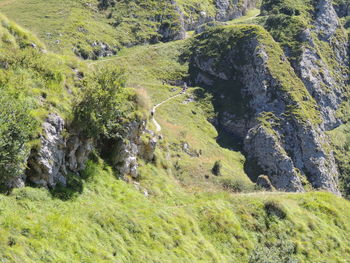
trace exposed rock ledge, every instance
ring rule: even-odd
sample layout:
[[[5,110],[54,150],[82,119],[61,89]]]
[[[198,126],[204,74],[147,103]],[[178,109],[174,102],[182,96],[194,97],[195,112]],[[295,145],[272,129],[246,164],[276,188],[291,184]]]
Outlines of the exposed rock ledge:
[[[262,28],[254,26],[241,26],[247,34],[241,34],[240,28],[219,28],[198,36],[194,43],[193,52],[190,65],[190,70],[194,83],[206,86],[215,93],[219,115],[225,118],[219,118],[219,124],[228,131],[242,139],[247,159],[253,171],[251,174],[252,178],[261,174],[266,174],[275,188],[280,190],[301,192],[306,190],[305,186],[309,185],[316,189],[323,189],[338,194],[337,181],[338,174],[333,154],[329,149],[327,137],[324,133],[319,121],[308,120],[308,116],[295,115],[289,109],[294,105],[306,112],[315,110],[316,105],[304,85],[295,74],[283,52],[273,40]],[[296,96],[292,94],[293,89],[298,89],[298,96],[302,94],[302,99],[296,101]],[[321,120],[321,113],[315,111],[313,119]],[[216,38],[221,31],[226,36],[221,39]],[[293,80],[291,84],[283,81],[284,77]],[[210,50],[210,54],[217,54],[217,58],[205,53]],[[221,98],[226,99],[219,105]],[[272,65],[279,65],[277,70]],[[273,46],[268,48],[265,43]],[[232,47],[225,49],[221,47]]]
[[[11,187],[22,187],[28,184],[49,188],[55,188],[57,185],[66,186],[67,182],[66,178],[68,173],[78,173],[84,170],[86,162],[94,148],[94,143],[92,139],[87,139],[71,131],[67,133],[68,128],[64,120],[58,114],[50,114],[43,124],[43,133],[40,138],[41,148],[32,151],[28,159],[28,168],[24,176],[13,181]],[[122,178],[127,175],[137,177],[137,170],[138,166],[137,159],[142,158],[148,161],[152,161],[157,141],[153,133],[145,129],[146,122],[137,123],[136,121],[129,124],[128,129],[129,133],[125,140],[115,144],[116,148],[110,150],[116,152],[115,167],[119,172]],[[149,134],[148,139],[141,140],[141,136],[145,133]]]

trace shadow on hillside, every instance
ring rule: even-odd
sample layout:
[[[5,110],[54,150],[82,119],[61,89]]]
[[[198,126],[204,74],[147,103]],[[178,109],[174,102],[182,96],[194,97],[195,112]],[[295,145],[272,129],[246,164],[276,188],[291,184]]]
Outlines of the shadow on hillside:
[[[216,127],[216,129],[218,133],[218,135],[216,139],[217,143],[223,148],[238,152],[243,152],[243,143],[241,139],[233,134],[228,132],[222,128],[218,127]]]
[[[58,185],[53,189],[49,189],[50,192],[52,197],[64,201],[68,201],[75,198],[83,193],[85,183],[90,179],[93,174],[92,173],[87,171],[88,170],[84,170],[79,173],[69,173],[66,175],[67,185],[65,186]],[[94,153],[90,154],[89,159],[90,160],[96,163],[98,162],[98,158]]]
[[[214,111],[218,114],[217,119],[220,119],[220,114],[228,109],[235,113],[239,115],[244,113],[247,110],[244,106],[245,101],[241,98],[237,91],[239,87],[238,85],[232,90],[229,91],[234,93],[233,97],[229,96],[226,92],[225,98],[229,100],[231,99],[235,102],[225,101],[223,102],[219,97],[220,92],[217,92],[217,89],[223,93],[229,89],[225,85],[225,83],[222,83],[215,86],[215,88],[211,87],[202,87],[202,89],[196,90],[196,96],[199,100],[202,99],[206,100],[206,93],[210,93],[212,97],[211,101],[214,107]],[[243,148],[243,138],[236,135],[231,132],[229,132],[218,124],[219,121],[216,121],[218,125],[214,125],[217,131],[218,135],[216,140],[220,147],[227,149],[232,151],[239,152],[245,156]],[[245,172],[252,182],[256,182],[259,175],[263,174],[263,173],[255,161],[246,160],[244,164],[244,170]]]
[[[84,181],[88,178],[86,178],[82,175],[85,173],[81,173],[81,175],[77,174],[70,173],[66,176],[67,178],[67,186],[63,186],[59,185],[54,188],[55,189],[50,189],[50,192],[53,198],[59,199],[63,201],[67,201],[73,199],[79,195],[83,193],[84,187]]]

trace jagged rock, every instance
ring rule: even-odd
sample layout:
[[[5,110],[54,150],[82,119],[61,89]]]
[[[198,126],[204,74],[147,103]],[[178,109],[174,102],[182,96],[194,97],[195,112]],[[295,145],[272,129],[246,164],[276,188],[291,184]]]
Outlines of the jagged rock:
[[[234,0],[215,0],[214,3],[216,8],[216,12],[215,16],[211,16],[206,12],[202,10],[195,10],[199,15],[195,17],[195,18],[191,16],[187,17],[180,11],[181,16],[184,22],[184,30],[189,31],[195,30],[199,33],[203,32],[207,27],[203,27],[201,26],[207,24],[208,28],[209,27],[214,26],[218,24],[217,22],[225,22],[242,16],[246,13],[248,9],[254,8],[257,5],[258,1],[254,0],[246,0],[242,1]]]
[[[153,132],[146,129],[146,121],[137,122],[139,121],[133,121],[128,125],[127,130],[127,134],[124,140],[119,141],[116,146],[116,151],[115,156],[113,160],[114,166],[118,171],[120,173],[121,177],[130,176],[137,179],[138,173],[138,158],[141,158],[147,161],[152,161],[154,158],[154,152],[156,148],[157,144],[157,137]],[[147,134],[147,139],[144,139],[143,135]]]
[[[31,183],[40,186],[53,188],[58,184],[65,186],[66,184],[66,176],[68,172],[78,172],[84,169],[85,162],[87,161],[88,156],[93,149],[91,140],[83,140],[77,135],[73,135],[68,138],[64,137],[65,124],[64,120],[57,114],[50,114],[47,119],[43,124],[43,134],[40,138],[41,145],[39,150],[33,150],[28,160],[28,169],[26,173],[26,179]]]
[[[248,159],[256,160],[257,164],[263,171],[268,172],[271,183],[277,188],[281,190],[287,191],[300,192],[304,191],[302,184],[293,163],[293,161],[287,154],[281,145],[281,140],[277,134],[274,134],[268,131],[262,126],[257,126],[250,130],[245,140],[244,144]]]
[[[256,184],[261,187],[269,191],[271,191],[275,190],[275,189],[270,180],[268,176],[264,175],[260,175],[257,179]]]
[[[111,47],[107,44],[103,42],[99,41],[94,41],[91,45],[94,49],[94,53],[97,58],[113,56],[114,55],[117,53],[117,48],[115,47]]]
[[[163,36],[162,37],[161,41],[167,42],[170,41],[185,39],[186,35],[185,23],[184,16],[183,12],[177,4],[175,0],[171,0],[171,4],[175,10],[175,11],[178,15],[177,21],[177,25],[171,25],[167,23],[162,23],[158,31],[158,33]]]
[[[303,104],[313,103],[310,95],[304,85],[297,77],[287,60],[276,43],[273,49],[269,49],[261,42],[273,44],[272,38],[261,29],[251,26],[250,32],[259,32],[251,35],[234,35],[238,28],[231,28],[232,37],[225,37],[223,41],[232,41],[227,43],[217,43],[209,48],[204,45],[210,45],[210,41],[201,42],[201,38],[211,39],[211,31],[198,36],[198,41],[194,43],[193,54],[191,58],[190,69],[194,83],[212,87],[226,87],[225,102],[231,99],[232,103],[219,106],[219,125],[244,140],[244,147],[248,161],[256,163],[260,173],[267,174],[272,183],[277,189],[287,191],[304,191],[303,184],[301,178],[307,178],[313,187],[339,194],[337,187],[337,178],[338,174],[332,152],[328,151],[329,145],[327,138],[318,122],[310,122],[306,117],[294,116],[288,109],[292,107],[304,108]],[[303,94],[303,100],[297,101],[289,93],[292,86],[285,88],[282,80],[285,77],[294,81],[293,90],[297,85]],[[286,69],[283,74],[272,68],[269,62],[271,55],[275,59],[272,63]],[[213,55],[218,51],[218,57],[207,56],[204,51],[207,47]],[[218,28],[212,32],[216,40],[218,32],[226,30]],[[236,109],[234,113],[229,113],[233,105]],[[315,112],[314,118],[318,119],[320,114]],[[231,34],[227,29],[223,34]],[[233,48],[221,49],[229,45]],[[219,90],[218,97],[222,94]],[[313,110],[317,107],[314,103]],[[280,53],[276,57],[276,52]]]
[[[346,1],[340,2],[341,3],[336,3],[336,1],[333,1],[333,5],[336,12],[337,12],[338,16],[342,18],[343,17],[350,16],[350,2]]]
[[[58,184],[64,186],[66,185],[66,176],[68,172],[77,173],[84,170],[87,159],[93,148],[93,139],[83,139],[72,131],[69,137],[64,137],[65,123],[61,117],[55,114],[50,114],[43,125],[43,134],[40,139],[41,141],[41,146],[39,150],[32,151],[31,155],[28,161],[27,181],[33,184],[44,187],[53,188]],[[141,158],[147,161],[152,161],[154,158],[154,153],[157,143],[157,139],[154,133],[145,129],[147,123],[143,121],[139,122],[135,121],[129,124],[127,128],[128,133],[125,139],[117,142],[117,144],[111,144],[115,149],[110,150],[116,152],[113,162],[115,167],[122,176],[130,175],[133,179],[137,177],[138,162],[137,158]],[[19,186],[23,184],[19,180],[12,183]],[[148,134],[147,140],[142,139],[142,134]]]
[[[58,183],[65,185],[66,183],[65,175],[67,172],[64,164],[65,160],[65,151],[66,143],[62,134],[64,129],[64,120],[56,114],[50,114],[46,121],[43,124],[43,134],[40,139],[41,143],[40,149],[37,153],[35,150],[29,159],[28,164],[30,171],[28,175],[28,181],[37,185],[54,187]]]
[[[292,65],[300,78],[304,83],[309,92],[317,102],[324,121],[324,129],[331,130],[339,125],[341,121],[336,115],[337,110],[345,98],[345,89],[349,82],[348,63],[349,51],[348,41],[346,35],[342,31],[340,23],[332,4],[329,0],[319,0],[315,7],[313,25],[304,31],[301,37],[303,42],[308,44],[303,46],[303,51],[298,60],[293,62]],[[325,56],[334,58],[336,65],[331,65],[324,58]],[[329,51],[319,44],[320,41],[329,47]],[[320,54],[320,50],[323,52],[329,52],[324,55]]]
[[[221,21],[226,21],[241,17],[242,16],[246,13],[248,9],[255,7],[256,3],[256,1],[250,0],[245,0],[242,2],[237,0],[231,1],[233,0],[216,0],[215,3],[217,9],[216,20]]]

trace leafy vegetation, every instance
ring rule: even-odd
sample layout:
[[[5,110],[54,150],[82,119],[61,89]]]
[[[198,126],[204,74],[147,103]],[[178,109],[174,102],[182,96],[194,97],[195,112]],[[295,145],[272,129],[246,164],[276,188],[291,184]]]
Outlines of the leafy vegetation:
[[[36,122],[30,114],[30,104],[24,99],[19,96],[9,94],[4,90],[0,89],[1,96],[0,99],[0,184],[3,185],[12,181],[13,179],[23,175],[26,164],[26,158],[29,152],[29,148],[27,144],[33,137],[32,137],[36,128]]]
[[[222,165],[221,161],[216,161],[212,169],[212,173],[217,176],[220,176],[221,174]]]
[[[100,68],[93,72],[92,75],[84,79],[82,84],[83,86],[82,93],[79,97],[80,100],[74,108],[74,117],[75,115],[74,125],[78,126],[79,128],[87,138],[98,138],[102,137],[106,139],[118,139],[122,137],[123,131],[123,122],[127,117],[127,115],[133,113],[134,109],[133,100],[135,100],[132,93],[125,89],[125,74],[120,68]]]
[[[36,139],[41,131],[40,126],[40,122],[46,117],[48,112],[54,107],[63,114],[67,114],[70,107],[68,94],[66,88],[73,87],[74,80],[64,60],[53,55],[44,53],[44,45],[32,35],[17,25],[9,21],[5,17],[0,16],[0,106],[0,180],[1,186],[6,186],[10,187],[14,179],[23,176],[26,168],[26,161],[31,148],[37,146],[38,142]]]

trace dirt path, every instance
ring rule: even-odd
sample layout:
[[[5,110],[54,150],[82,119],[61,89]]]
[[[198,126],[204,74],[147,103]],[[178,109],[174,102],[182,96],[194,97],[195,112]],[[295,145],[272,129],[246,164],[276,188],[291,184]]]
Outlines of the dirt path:
[[[169,98],[154,106],[151,112],[152,116],[152,121],[156,127],[156,132],[158,132],[158,134],[161,130],[162,129],[159,123],[156,121],[155,116],[155,115],[157,108],[169,101],[186,93],[182,92]]]

